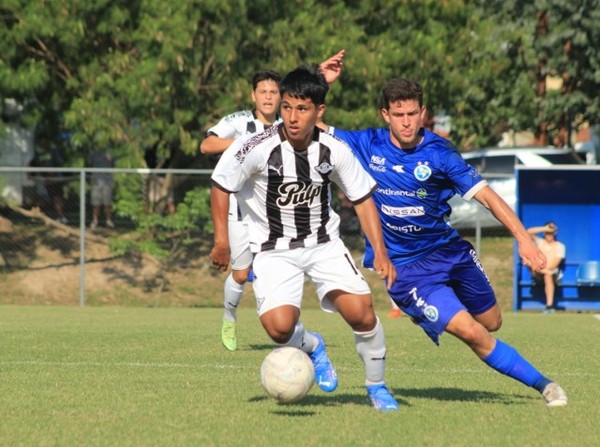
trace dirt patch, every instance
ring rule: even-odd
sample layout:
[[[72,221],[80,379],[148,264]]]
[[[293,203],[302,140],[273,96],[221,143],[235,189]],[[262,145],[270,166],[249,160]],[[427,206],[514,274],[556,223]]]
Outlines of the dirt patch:
[[[180,265],[165,265],[149,255],[127,256],[116,256],[109,247],[110,238],[121,236],[116,230],[89,234],[86,238],[84,278],[85,289],[85,303],[89,305],[182,306],[220,306],[223,276],[212,270],[206,252],[187,253]],[[0,234],[0,284],[1,289],[0,304],[46,304],[79,305],[81,296],[82,272],[80,265],[80,241],[77,229],[51,226],[18,226]]]

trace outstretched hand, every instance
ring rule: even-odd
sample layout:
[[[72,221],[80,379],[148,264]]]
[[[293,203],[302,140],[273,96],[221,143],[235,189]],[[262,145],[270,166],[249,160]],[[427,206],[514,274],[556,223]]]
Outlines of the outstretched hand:
[[[533,240],[529,239],[519,244],[518,249],[519,255],[522,259],[523,265],[530,268],[534,273],[540,272],[546,268],[547,261],[546,257],[537,246]]]
[[[345,54],[345,49],[342,49],[336,54],[323,62],[319,66],[320,70],[324,76],[329,85],[337,80],[341,72],[343,65],[342,61]]]

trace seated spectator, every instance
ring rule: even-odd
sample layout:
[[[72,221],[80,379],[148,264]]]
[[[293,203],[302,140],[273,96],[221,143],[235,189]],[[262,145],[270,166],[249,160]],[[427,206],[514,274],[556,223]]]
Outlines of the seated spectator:
[[[564,244],[558,241],[556,236],[558,228],[554,222],[549,221],[542,226],[528,228],[528,232],[534,239],[536,243],[547,259],[546,268],[537,273],[532,273],[532,276],[536,282],[543,283],[546,300],[546,307],[544,311],[546,314],[554,312],[555,308],[554,298],[556,285],[562,274],[560,266],[566,255],[566,248]],[[538,233],[543,233],[543,237],[535,237]]]

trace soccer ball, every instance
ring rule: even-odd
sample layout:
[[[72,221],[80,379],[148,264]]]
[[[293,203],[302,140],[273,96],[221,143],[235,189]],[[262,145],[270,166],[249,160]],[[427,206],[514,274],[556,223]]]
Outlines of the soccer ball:
[[[281,347],[273,350],[266,356],[262,363],[260,373],[261,383],[267,394],[281,403],[289,403],[296,402],[303,398],[310,390],[314,382],[314,366],[309,356],[304,352],[299,349],[292,347]]]

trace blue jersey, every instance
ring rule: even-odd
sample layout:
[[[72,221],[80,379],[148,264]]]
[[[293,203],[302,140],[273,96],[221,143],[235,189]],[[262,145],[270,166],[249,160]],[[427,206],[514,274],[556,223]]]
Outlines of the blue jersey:
[[[378,209],[389,258],[396,265],[405,264],[423,257],[449,242],[459,240],[460,236],[446,221],[452,210],[447,201],[457,193],[467,200],[487,184],[478,172],[464,161],[454,146],[447,140],[425,129],[421,130],[422,142],[412,149],[402,149],[391,143],[389,130],[384,128],[355,131],[334,130],[334,135],[347,143],[365,168],[375,180],[378,186],[372,197]],[[364,266],[372,269],[374,255],[370,242],[366,239]]]

